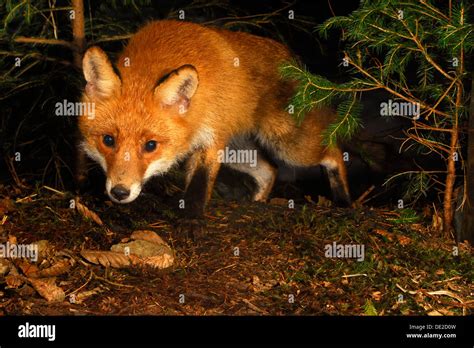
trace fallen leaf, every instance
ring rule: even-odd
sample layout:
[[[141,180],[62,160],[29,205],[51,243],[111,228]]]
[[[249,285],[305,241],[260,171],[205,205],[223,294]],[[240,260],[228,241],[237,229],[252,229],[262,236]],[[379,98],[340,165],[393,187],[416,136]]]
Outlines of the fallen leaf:
[[[71,267],[71,263],[70,263],[69,259],[63,259],[56,262],[51,266],[47,268],[39,270],[39,269],[35,272],[31,272],[27,275],[28,277],[37,278],[41,278],[52,277],[60,275],[68,272]]]
[[[11,263],[9,260],[2,258],[0,258],[0,277],[5,276],[9,272],[11,267]]]
[[[90,210],[90,209],[80,202],[78,197],[76,197],[75,204],[76,209],[82,216],[95,222],[102,227],[103,223],[99,216],[94,212]]]
[[[34,274],[38,272],[39,270],[37,266],[33,264],[31,264],[27,261],[25,260],[21,260],[15,264],[19,267],[23,273],[24,274],[28,277],[32,274]]]
[[[403,246],[407,245],[411,243],[411,239],[409,237],[405,236],[397,236],[399,235],[396,236],[400,244]]]
[[[273,205],[284,206],[288,206],[288,199],[282,198],[272,198],[271,200],[270,198],[269,204]]]
[[[110,266],[116,268],[128,267],[132,264],[131,255],[126,255],[122,253],[110,251],[100,251],[84,250],[79,254],[88,261],[95,264],[99,264],[106,267]]]
[[[328,287],[332,285],[332,283],[328,281],[322,281],[322,285],[327,288]]]
[[[148,230],[135,230],[130,237],[133,240],[142,240],[150,242],[157,244],[162,244],[166,245],[166,243],[156,232]]]
[[[22,277],[18,274],[10,274],[13,272],[9,272],[11,273],[5,277],[5,280],[8,288],[12,289],[16,289],[23,285],[24,281]]]
[[[16,208],[15,204],[12,200],[8,198],[3,198],[5,199],[0,199],[0,216],[4,215],[15,210],[16,210]]]
[[[393,233],[391,233],[385,230],[379,229],[374,229],[374,231],[375,233],[385,237],[390,241],[393,241]]]
[[[373,304],[371,300],[367,299],[365,304],[364,307],[364,314],[368,316],[377,316],[377,311]]]
[[[431,227],[434,231],[438,231],[438,232],[442,231],[443,227],[443,219],[436,211],[436,213],[432,215],[432,222]]]
[[[9,274],[5,277],[5,280],[8,288],[10,288],[15,289],[20,287],[24,282],[24,277],[20,275],[16,267],[11,263],[11,266]]]
[[[40,262],[44,259],[51,257],[54,251],[54,247],[50,244],[48,240],[41,240],[30,244],[36,246],[38,251],[38,262]]]
[[[332,201],[322,196],[319,196],[318,199],[317,206],[324,207],[331,207],[333,203],[332,202]]]
[[[65,298],[65,294],[63,290],[55,284],[55,278],[47,278],[45,279],[29,279],[30,282],[34,289],[44,298],[49,302],[62,302]]]
[[[15,245],[17,244],[17,240],[16,236],[12,235],[8,235],[8,243],[12,245],[15,244]]]
[[[252,283],[251,287],[252,291],[253,291],[257,293],[270,290],[271,289],[276,285],[278,284],[278,281],[272,279],[268,281],[264,282],[262,282],[258,276],[254,275],[252,278]]]
[[[453,316],[457,314],[445,308],[442,308],[438,310],[440,313],[446,316]]]
[[[70,301],[71,303],[80,304],[88,298],[95,295],[100,293],[104,291],[101,288],[97,287],[91,290],[83,291],[77,293],[70,296]]]
[[[382,293],[380,291],[376,291],[371,294],[372,298],[376,301],[380,301],[382,296]]]
[[[169,254],[164,254],[162,255],[144,258],[142,260],[144,265],[152,267],[162,269],[167,268],[173,265],[174,261],[174,256]]]
[[[397,272],[401,272],[405,270],[404,269],[403,267],[398,265],[390,264],[389,266],[393,271],[399,273]]]

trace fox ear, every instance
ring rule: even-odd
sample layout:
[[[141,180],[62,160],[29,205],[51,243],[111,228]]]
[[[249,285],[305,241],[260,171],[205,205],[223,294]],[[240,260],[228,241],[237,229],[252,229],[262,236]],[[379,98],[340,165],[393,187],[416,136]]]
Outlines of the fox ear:
[[[86,52],[83,58],[83,71],[87,84],[85,90],[87,96],[93,99],[106,98],[111,96],[120,88],[121,82],[119,77],[115,72],[106,54],[99,47],[91,47]]]
[[[196,69],[191,65],[184,65],[179,68],[166,75],[159,80],[154,91],[155,98],[164,106],[177,106],[180,114],[186,113],[190,105],[190,101],[197,89],[198,85],[198,75]]]

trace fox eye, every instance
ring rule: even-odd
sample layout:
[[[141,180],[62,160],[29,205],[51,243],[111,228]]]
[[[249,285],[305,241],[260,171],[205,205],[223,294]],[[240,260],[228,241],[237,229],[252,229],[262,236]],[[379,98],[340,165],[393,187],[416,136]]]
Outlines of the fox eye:
[[[104,135],[103,138],[103,143],[108,147],[113,147],[115,143],[115,141],[113,137],[109,135]]]
[[[153,140],[149,140],[151,141],[147,141],[145,145],[145,150],[148,152],[152,152],[156,149],[157,145],[157,142]]]

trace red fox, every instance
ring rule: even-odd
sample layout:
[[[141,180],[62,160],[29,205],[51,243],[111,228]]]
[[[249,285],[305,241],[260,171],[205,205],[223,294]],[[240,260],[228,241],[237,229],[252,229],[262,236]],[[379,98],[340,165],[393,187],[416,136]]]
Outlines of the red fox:
[[[135,200],[150,177],[167,172],[173,165],[187,157],[185,207],[190,216],[202,216],[211,193],[222,160],[217,160],[224,150],[248,150],[257,153],[255,163],[223,163],[237,170],[252,175],[257,185],[253,200],[263,201],[269,196],[278,171],[260,149],[292,166],[309,167],[322,164],[327,170],[334,199],[341,203],[350,204],[346,173],[341,150],[336,147],[329,148],[322,145],[322,134],[335,117],[334,110],[327,108],[316,108],[307,115],[299,127],[286,109],[297,82],[281,80],[278,66],[294,57],[285,46],[270,39],[256,36],[246,33],[206,27],[198,24],[171,20],[163,20],[149,23],[134,35],[113,66],[104,52],[98,47],[88,48],[83,59],[83,73],[87,82],[82,101],[95,104],[95,114],[80,118],[79,126],[82,136],[81,151],[99,163],[106,173],[106,192],[115,203],[127,203]]]

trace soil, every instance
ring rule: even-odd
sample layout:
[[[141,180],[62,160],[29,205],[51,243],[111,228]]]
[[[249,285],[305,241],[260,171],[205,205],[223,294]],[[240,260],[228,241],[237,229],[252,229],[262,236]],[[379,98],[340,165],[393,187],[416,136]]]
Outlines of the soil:
[[[51,191],[48,187],[24,188],[2,186],[0,192],[0,243],[16,238],[17,243],[31,243],[46,239],[57,251],[66,252],[75,260],[74,265],[52,281],[66,293],[65,301],[49,302],[33,289],[27,282],[16,288],[8,285],[5,276],[0,275],[0,315],[322,315],[472,315],[474,310],[474,266],[473,249],[467,244],[455,244],[450,236],[445,236],[433,226],[435,212],[429,206],[419,213],[407,208],[394,210],[364,206],[353,208],[336,208],[324,203],[314,203],[310,197],[293,205],[286,199],[273,199],[268,203],[254,203],[247,201],[230,201],[218,198],[212,200],[208,209],[203,233],[194,239],[176,232],[181,221],[176,206],[151,194],[144,194],[131,204],[117,205],[95,195],[81,195],[81,202],[104,222],[100,225],[69,206],[74,194]],[[147,268],[113,268],[90,264],[80,256],[81,250],[110,250],[111,246],[130,236],[134,230],[153,230],[173,248],[176,258],[173,266],[163,270]],[[364,259],[329,257],[327,250],[335,244],[364,246]],[[84,294],[82,302],[71,303],[71,294]]]

